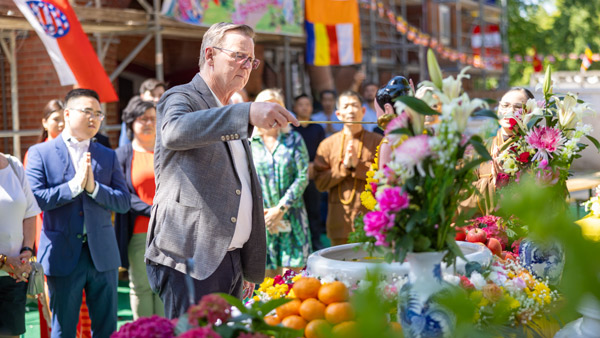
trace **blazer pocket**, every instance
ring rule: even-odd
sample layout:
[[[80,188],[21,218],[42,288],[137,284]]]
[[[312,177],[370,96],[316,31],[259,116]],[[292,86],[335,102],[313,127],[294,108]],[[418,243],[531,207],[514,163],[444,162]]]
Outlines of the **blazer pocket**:
[[[196,244],[196,239],[198,235],[194,230],[198,228],[198,224],[200,221],[200,209],[185,206],[177,202],[173,202],[162,210],[164,217],[160,217],[164,220],[159,226],[163,228],[162,235],[156,238],[156,244],[164,252],[170,253],[180,257],[192,257],[194,253]]]

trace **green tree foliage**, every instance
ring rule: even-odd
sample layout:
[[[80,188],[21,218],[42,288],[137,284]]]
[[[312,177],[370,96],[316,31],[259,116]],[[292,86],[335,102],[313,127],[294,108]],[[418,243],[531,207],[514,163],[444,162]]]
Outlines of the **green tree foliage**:
[[[600,52],[600,37],[598,33],[600,29],[600,0],[508,0],[508,34],[510,55],[533,56],[535,47],[540,55],[555,55],[556,61],[552,65],[553,70],[579,70],[581,59],[573,60],[568,58],[568,53],[582,54],[588,44],[594,53]],[[510,61],[510,79],[512,85],[528,84],[530,75],[534,72],[531,62],[520,62]],[[596,62],[592,64],[591,69],[600,69],[600,63]],[[565,54],[566,58],[562,59],[557,56]],[[544,67],[548,64],[546,60]]]

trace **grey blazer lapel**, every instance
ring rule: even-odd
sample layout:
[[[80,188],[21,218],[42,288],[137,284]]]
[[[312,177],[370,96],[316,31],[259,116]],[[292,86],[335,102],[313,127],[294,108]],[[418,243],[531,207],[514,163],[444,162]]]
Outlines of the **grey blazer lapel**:
[[[206,83],[202,78],[198,72],[193,79],[192,82],[194,89],[200,93],[202,99],[204,100],[208,107],[213,108],[219,106],[216,100],[209,87]]]

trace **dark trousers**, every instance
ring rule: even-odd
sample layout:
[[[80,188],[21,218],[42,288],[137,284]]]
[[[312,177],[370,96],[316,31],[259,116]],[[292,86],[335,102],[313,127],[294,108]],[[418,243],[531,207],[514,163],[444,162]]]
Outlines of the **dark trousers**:
[[[164,303],[166,317],[170,319],[177,318],[188,310],[190,303],[190,294],[186,286],[186,280],[187,275],[167,266],[156,264],[148,264],[146,267],[151,289],[158,294]],[[218,292],[226,293],[241,299],[243,288],[243,277],[240,252],[242,251],[239,249],[231,251],[228,251],[224,258],[215,272],[206,279],[202,280],[192,279],[194,290],[194,298],[193,303],[197,304],[200,299],[205,295]]]
[[[117,329],[117,309],[118,305],[117,294],[117,287],[118,269],[101,272],[95,269],[88,246],[84,243],[77,265],[72,273],[67,276],[47,276],[47,282],[50,295],[50,308],[52,312],[52,337],[75,337],[82,299],[82,290],[86,291],[86,300],[91,321],[92,337],[109,337]]]
[[[316,251],[324,247],[320,240],[320,236],[325,232],[324,224],[321,219],[321,192],[318,191],[313,180],[310,180],[303,194],[304,201],[307,212],[311,235],[312,248]]]

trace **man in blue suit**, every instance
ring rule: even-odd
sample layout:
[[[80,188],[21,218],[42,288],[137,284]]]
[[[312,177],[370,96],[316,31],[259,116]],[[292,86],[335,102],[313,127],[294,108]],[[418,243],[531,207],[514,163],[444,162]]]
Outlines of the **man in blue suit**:
[[[83,290],[85,290],[91,321],[93,337],[109,337],[117,328],[117,273],[120,261],[115,234],[111,221],[111,211],[126,213],[130,206],[130,197],[114,151],[91,140],[97,132],[104,117],[97,93],[88,89],[75,89],[66,94],[64,115],[65,127],[61,135],[54,140],[31,147],[28,153],[27,175],[38,203],[44,212],[43,225],[38,252],[38,259],[44,267],[50,295],[50,307],[52,311],[52,337],[75,337]]]

